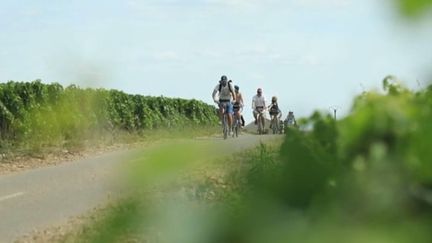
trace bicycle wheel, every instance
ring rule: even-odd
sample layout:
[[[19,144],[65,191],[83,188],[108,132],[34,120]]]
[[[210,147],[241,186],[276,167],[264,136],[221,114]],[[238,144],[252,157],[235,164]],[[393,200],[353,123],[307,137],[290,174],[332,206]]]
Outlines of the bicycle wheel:
[[[239,129],[239,121],[237,118],[236,121],[234,129],[234,133],[235,137],[238,137],[240,127]]]
[[[261,117],[263,116],[259,115],[257,119],[258,119],[258,133],[259,135],[263,134],[263,125]]]
[[[273,118],[271,122],[271,126],[273,134],[277,133],[276,132],[275,118]]]
[[[273,134],[275,134],[279,133],[279,122],[278,118],[274,118],[273,121],[272,127],[273,131]]]
[[[228,129],[227,115],[225,113],[223,116],[223,133],[224,139],[227,139],[228,135],[228,131],[229,127]]]

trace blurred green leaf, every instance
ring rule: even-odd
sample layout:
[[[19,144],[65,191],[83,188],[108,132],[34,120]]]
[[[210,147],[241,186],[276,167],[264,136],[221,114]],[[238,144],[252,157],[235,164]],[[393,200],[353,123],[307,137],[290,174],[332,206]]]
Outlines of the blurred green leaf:
[[[430,0],[395,0],[400,9],[403,14],[409,17],[417,17],[425,13],[432,8],[432,1]]]

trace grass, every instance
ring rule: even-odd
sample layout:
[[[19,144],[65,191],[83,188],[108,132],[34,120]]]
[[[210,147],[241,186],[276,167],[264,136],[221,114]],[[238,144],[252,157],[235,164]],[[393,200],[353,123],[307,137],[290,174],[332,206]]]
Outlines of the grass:
[[[199,126],[195,127],[188,127],[164,129],[157,129],[138,132],[128,132],[120,130],[90,133],[84,137],[64,139],[56,141],[52,141],[41,139],[34,139],[20,142],[7,140],[0,140],[0,162],[12,163],[16,160],[24,158],[36,158],[45,159],[51,155],[60,156],[66,154],[77,154],[89,152],[90,153],[100,151],[115,149],[119,147],[128,146],[136,144],[147,144],[162,140],[192,138],[200,136],[210,136],[218,132],[218,127],[212,126]]]

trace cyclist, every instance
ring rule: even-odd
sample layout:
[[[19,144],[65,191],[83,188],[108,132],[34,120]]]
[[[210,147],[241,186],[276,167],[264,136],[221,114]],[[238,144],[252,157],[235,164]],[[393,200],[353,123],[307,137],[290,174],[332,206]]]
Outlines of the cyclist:
[[[263,93],[261,88],[258,88],[257,90],[257,94],[253,97],[252,102],[253,115],[255,120],[255,124],[257,124],[257,116],[261,111],[262,113],[262,114],[265,118],[265,114],[264,112],[266,109],[266,100],[262,93]]]
[[[227,76],[223,75],[220,80],[218,85],[215,87],[212,95],[213,99],[219,106],[219,115],[222,122],[223,118],[224,113],[228,115],[228,121],[229,131],[233,130],[232,129],[233,119],[232,112],[233,114],[233,106],[232,101],[233,103],[236,99],[236,94],[235,94],[232,82],[228,82]]]
[[[267,108],[269,109],[270,119],[272,120],[277,117],[280,121],[281,116],[282,118],[282,113],[278,106],[277,99],[276,95],[275,97],[274,95],[272,98],[271,105]],[[272,124],[270,124],[270,128],[272,128]]]
[[[234,111],[235,119],[241,119],[241,126],[244,127],[245,123],[243,116],[241,113],[244,105],[242,94],[239,91],[239,86],[237,85],[234,86],[236,95],[236,101],[233,106]]]
[[[289,111],[287,116],[285,120],[286,127],[287,126],[295,126],[297,125],[296,120],[292,111]]]

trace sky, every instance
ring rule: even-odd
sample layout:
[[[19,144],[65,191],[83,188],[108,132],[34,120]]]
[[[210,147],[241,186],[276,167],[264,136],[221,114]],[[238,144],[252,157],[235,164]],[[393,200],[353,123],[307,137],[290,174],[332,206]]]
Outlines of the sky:
[[[82,87],[117,89],[133,94],[199,99],[213,105],[211,94],[221,75],[226,75],[238,85],[245,98],[245,117],[251,119],[251,100],[257,88],[262,88],[267,99],[277,95],[284,117],[290,109],[298,116],[308,116],[315,110],[329,111],[331,107],[337,107],[340,116],[350,111],[352,98],[365,90],[380,89],[384,77],[390,74],[397,76],[407,86],[414,89],[428,85],[428,77],[432,77],[432,36],[431,19],[427,16],[415,23],[402,19],[389,0],[156,0],[96,1],[73,0],[0,0],[0,82],[42,80],[46,83],[58,82],[64,85],[76,84]]]

